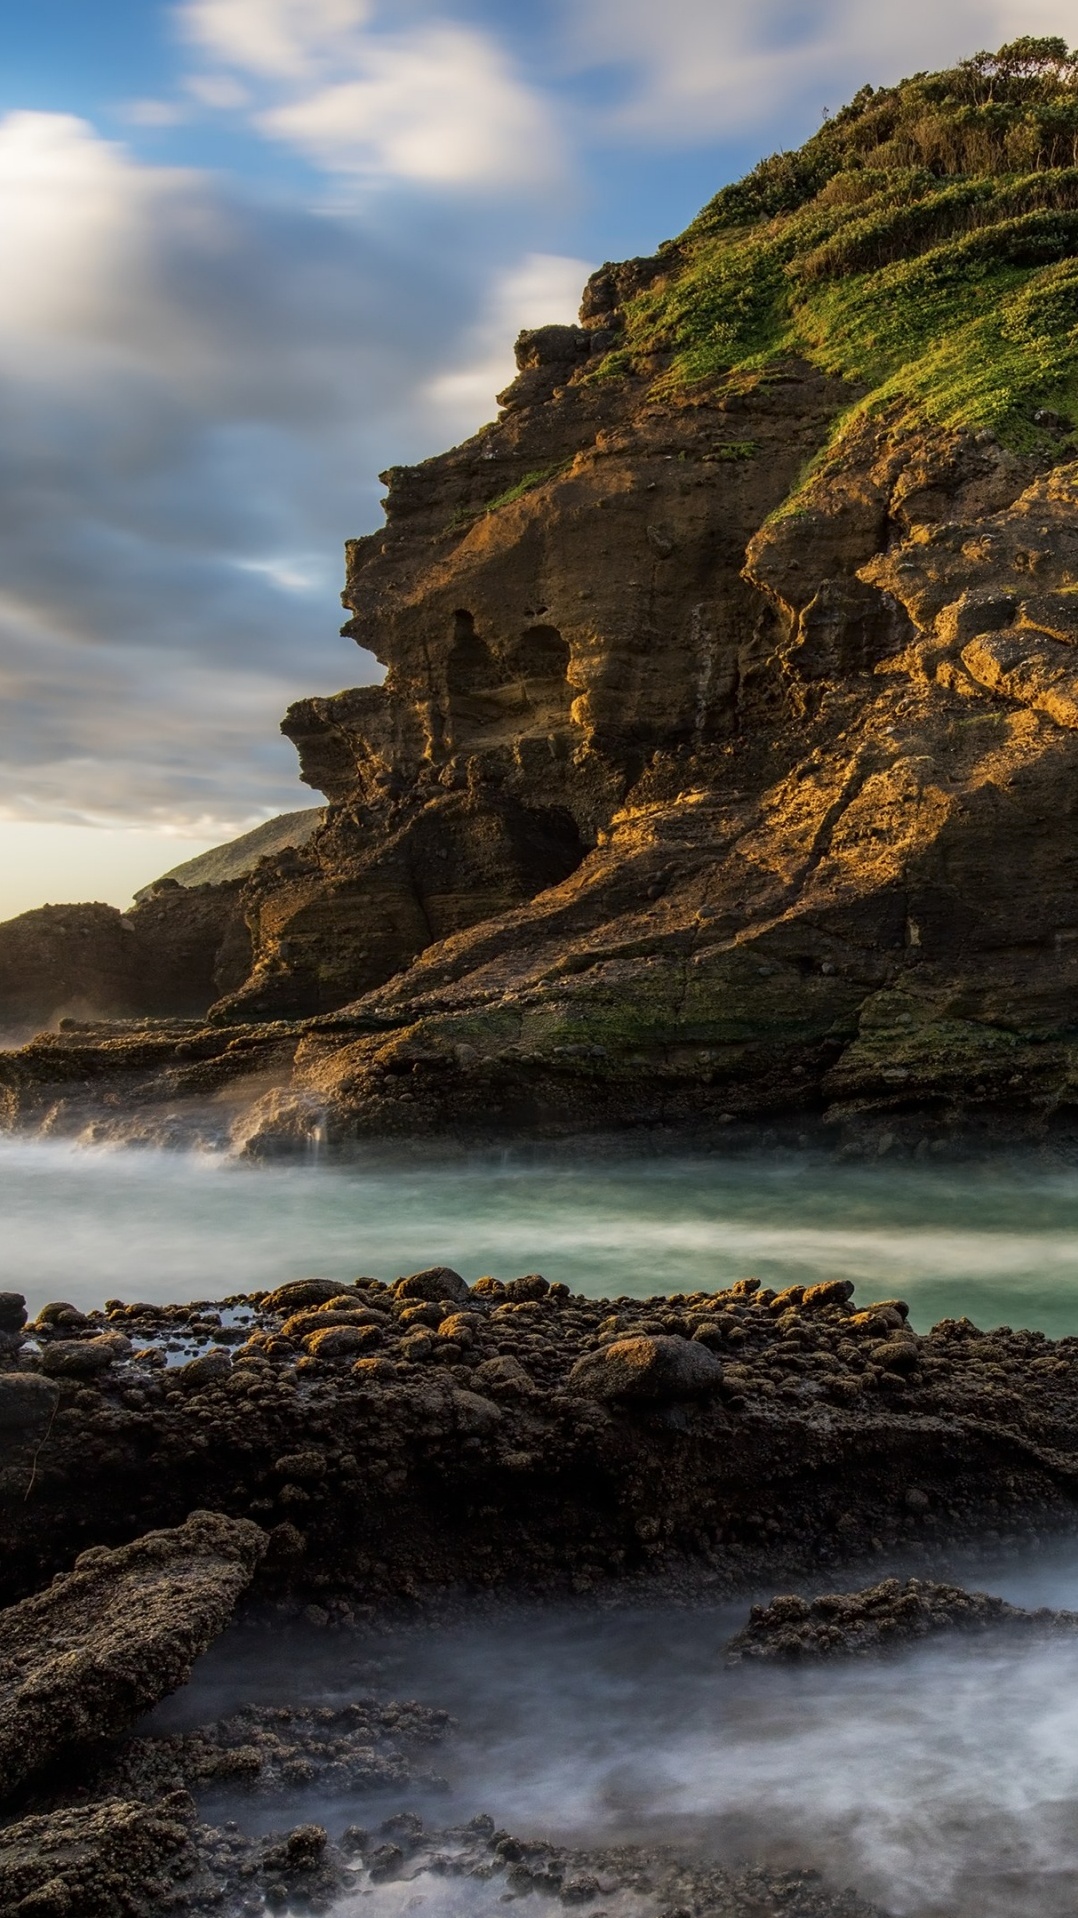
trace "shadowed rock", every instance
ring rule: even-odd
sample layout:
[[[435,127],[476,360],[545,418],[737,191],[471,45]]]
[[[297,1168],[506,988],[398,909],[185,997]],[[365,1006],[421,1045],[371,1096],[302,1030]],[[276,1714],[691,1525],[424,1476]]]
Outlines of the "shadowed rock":
[[[905,1581],[890,1578],[857,1592],[823,1595],[811,1600],[795,1595],[778,1596],[768,1605],[753,1605],[748,1625],[729,1642],[726,1655],[731,1663],[747,1659],[777,1660],[870,1652],[948,1631],[983,1632],[1001,1626],[1078,1632],[1078,1614],[1041,1609],[1034,1612],[1015,1607],[997,1596],[912,1578]]]
[[[722,1384],[723,1368],[703,1344],[676,1336],[640,1336],[616,1340],[596,1353],[585,1356],[573,1367],[568,1384],[579,1393],[602,1400],[623,1399],[646,1401],[676,1400],[716,1392]]]
[[[254,1523],[197,1511],[179,1528],[151,1533],[113,1552],[102,1547],[84,1553],[71,1573],[58,1577],[48,1589],[0,1613],[0,1798],[70,1749],[120,1731],[188,1678],[194,1661],[223,1630],[265,1549],[265,1534]]]
[[[0,1908],[7,1918],[155,1918],[160,1911],[173,1908],[174,1879],[188,1875],[194,1862],[189,1833],[194,1807],[183,1792],[155,1806],[113,1798],[24,1818],[0,1831]]]

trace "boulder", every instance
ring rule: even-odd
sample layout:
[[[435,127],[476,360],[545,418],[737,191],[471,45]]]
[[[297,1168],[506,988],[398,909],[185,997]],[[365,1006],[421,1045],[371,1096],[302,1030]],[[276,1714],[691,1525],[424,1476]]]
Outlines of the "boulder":
[[[55,1301],[45,1304],[38,1313],[35,1322],[35,1330],[57,1327],[64,1329],[80,1329],[89,1323],[87,1315],[70,1303],[62,1301]]]
[[[381,1330],[371,1325],[337,1324],[311,1333],[303,1341],[305,1351],[311,1356],[324,1359],[354,1357],[380,1343],[382,1338]]]
[[[3,1372],[0,1376],[0,1432],[21,1437],[31,1437],[46,1429],[53,1415],[59,1397],[59,1388],[53,1381],[37,1373]]]
[[[574,1365],[569,1377],[569,1386],[580,1394],[601,1400],[620,1399],[659,1402],[701,1396],[720,1389],[724,1370],[705,1345],[676,1335],[653,1336],[641,1335],[616,1340],[595,1353],[587,1354]]]
[[[746,1659],[779,1660],[871,1652],[945,1631],[983,1631],[1002,1626],[1071,1633],[1078,1630],[1078,1613],[1022,1610],[993,1595],[912,1578],[903,1582],[893,1577],[859,1591],[818,1596],[812,1600],[793,1594],[776,1597],[769,1605],[753,1605],[747,1625],[727,1643],[726,1656],[732,1664]]]
[[[232,1367],[231,1353],[225,1348],[215,1347],[193,1358],[176,1370],[176,1379],[186,1385],[201,1386],[223,1378],[230,1374]]]
[[[340,1309],[335,1303],[324,1308],[308,1308],[291,1315],[280,1327],[281,1338],[299,1340],[332,1326],[345,1325],[387,1328],[392,1322],[389,1314],[371,1309],[364,1305],[350,1305]]]
[[[180,1528],[150,1533],[115,1551],[100,1546],[82,1554],[73,1571],[56,1579],[50,1587],[0,1613],[0,1800],[48,1763],[77,1747],[118,1733],[188,1678],[194,1661],[225,1628],[265,1549],[266,1535],[253,1523],[203,1511],[193,1513]]]
[[[45,1347],[41,1360],[42,1370],[48,1375],[60,1378],[83,1379],[92,1378],[112,1365],[120,1355],[117,1351],[109,1334],[86,1340],[54,1340]]]
[[[315,1278],[304,1278],[283,1284],[265,1297],[262,1303],[266,1310],[291,1314],[304,1308],[321,1306],[339,1298],[344,1294],[340,1281]]]
[[[397,1298],[420,1300],[436,1303],[445,1300],[461,1304],[469,1298],[469,1287],[461,1275],[450,1268],[435,1266],[398,1279],[391,1289]]]
[[[0,1333],[11,1334],[18,1334],[27,1322],[26,1302],[24,1295],[11,1291],[0,1291]]]
[[[154,1806],[114,1797],[20,1819],[0,1830],[0,1909],[7,1918],[151,1918],[174,1903],[168,1896],[172,1879],[189,1876],[194,1862],[190,1830],[195,1808],[186,1794],[179,1791]]]
[[[482,1362],[477,1366],[473,1375],[478,1384],[510,1391],[529,1393],[533,1390],[531,1377],[516,1358],[508,1354],[500,1354]]]

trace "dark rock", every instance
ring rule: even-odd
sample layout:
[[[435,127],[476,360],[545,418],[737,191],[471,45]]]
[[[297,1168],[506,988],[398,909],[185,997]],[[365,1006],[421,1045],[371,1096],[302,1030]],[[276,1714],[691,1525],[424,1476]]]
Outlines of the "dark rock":
[[[195,1357],[176,1369],[177,1382],[190,1386],[201,1386],[225,1378],[232,1371],[232,1358],[228,1350],[215,1348]]]
[[[340,1297],[343,1293],[339,1281],[308,1278],[288,1282],[268,1294],[262,1302],[264,1309],[291,1315],[304,1308],[320,1306]]]
[[[44,1347],[41,1359],[42,1370],[48,1375],[59,1378],[82,1379],[94,1378],[126,1354],[116,1348],[113,1335],[104,1334],[87,1340],[54,1340]],[[128,1353],[132,1349],[129,1341],[124,1340]]]
[[[398,1279],[391,1289],[398,1299],[421,1300],[435,1303],[445,1300],[463,1303],[470,1297],[469,1286],[461,1275],[450,1268],[435,1266]]]
[[[37,1373],[8,1372],[0,1372],[0,1432],[21,1435],[32,1435],[42,1432],[49,1425],[58,1401],[59,1389],[54,1381]]]
[[[1078,1613],[1021,1610],[994,1596],[912,1578],[903,1582],[892,1577],[864,1590],[821,1596],[811,1600],[795,1595],[777,1597],[768,1605],[753,1605],[748,1625],[729,1642],[725,1651],[731,1663],[746,1659],[776,1660],[871,1652],[947,1631],[982,1631],[1005,1626],[1045,1631],[1078,1632]]]
[[[23,1818],[0,1829],[0,1909],[6,1918],[156,1918],[161,1910],[174,1908],[178,1885],[190,1876],[195,1860],[190,1836],[195,1808],[183,1793],[154,1806],[113,1797]]]
[[[326,1327],[307,1336],[303,1342],[304,1348],[309,1355],[323,1359],[352,1358],[380,1343],[383,1337],[380,1329],[370,1326],[340,1324]]]
[[[35,1322],[35,1328],[47,1328],[58,1327],[74,1329],[84,1327],[88,1322],[87,1316],[80,1310],[69,1303],[61,1301],[47,1303],[38,1313]]]
[[[18,1333],[27,1322],[26,1301],[22,1294],[15,1292],[0,1292],[0,1333]]]
[[[723,1368],[704,1345],[676,1336],[638,1336],[617,1340],[578,1361],[571,1371],[568,1384],[579,1393],[602,1400],[620,1399],[647,1401],[675,1400],[713,1393],[722,1386]]]
[[[179,1529],[151,1533],[113,1552],[99,1547],[83,1555],[73,1571],[56,1579],[48,1589],[0,1613],[0,1798],[63,1752],[120,1731],[188,1677],[195,1658],[220,1634],[266,1547],[266,1535],[252,1523],[197,1511]]]

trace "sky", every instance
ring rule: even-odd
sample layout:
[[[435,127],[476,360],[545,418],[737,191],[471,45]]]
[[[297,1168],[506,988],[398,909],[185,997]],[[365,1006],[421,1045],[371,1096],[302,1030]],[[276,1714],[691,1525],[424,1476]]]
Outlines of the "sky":
[[[294,752],[277,729],[290,700],[380,678],[376,661],[338,636],[343,540],[380,524],[378,470],[439,452],[492,418],[519,327],[573,318],[585,277],[602,260],[649,252],[764,153],[798,144],[863,83],[883,84],[1028,32],[1078,36],[1073,0],[913,0],[898,9],[851,0],[323,0],[37,0],[5,10],[0,54],[0,919],[48,900],[103,898],[121,905],[154,874],[278,812],[319,799],[298,784]]]

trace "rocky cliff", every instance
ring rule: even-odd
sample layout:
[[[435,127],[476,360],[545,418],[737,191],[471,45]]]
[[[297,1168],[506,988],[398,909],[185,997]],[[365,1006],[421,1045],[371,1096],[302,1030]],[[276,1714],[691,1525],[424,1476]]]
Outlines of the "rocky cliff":
[[[1078,978],[1078,440],[1078,64],[1060,41],[1022,41],[951,71],[861,95],[798,153],[776,156],[718,198],[656,258],[603,268],[587,285],[579,325],[525,333],[498,421],[446,456],[387,474],[386,528],[349,546],[345,630],[386,664],[385,684],[299,704],[285,718],[307,781],[329,799],[324,825],[302,849],[260,866],[246,890],[255,966],[181,1053],[135,1062],[130,1043],[105,1033],[35,1045],[5,1065],[10,1115],[31,1118],[76,1074],[121,1103],[225,1092],[242,1142],[528,1123],[546,1128],[813,1115],[862,1138],[927,1140],[942,1126],[1071,1127],[1078,1063],[1073,1007]]]
[[[51,1023],[119,1019],[203,1017],[215,1000],[241,986],[251,970],[252,952],[243,885],[264,858],[282,855],[305,843],[322,819],[322,808],[310,808],[273,818],[236,839],[185,862],[140,889],[128,913],[103,903],[41,906],[0,924],[0,1040],[9,1044]]]

